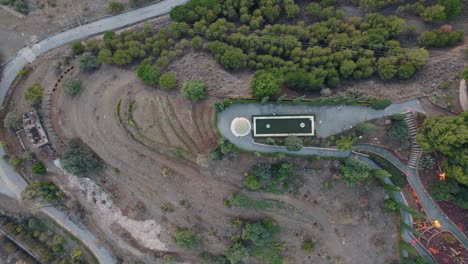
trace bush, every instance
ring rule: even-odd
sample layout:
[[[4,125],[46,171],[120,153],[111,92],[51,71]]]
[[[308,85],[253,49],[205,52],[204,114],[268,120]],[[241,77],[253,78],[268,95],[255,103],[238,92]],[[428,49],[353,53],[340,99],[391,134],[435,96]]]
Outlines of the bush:
[[[26,101],[27,101],[32,105],[37,105],[41,102],[43,94],[43,88],[37,83],[32,83],[34,84],[25,90],[24,97]]]
[[[368,181],[371,179],[372,168],[368,165],[360,160],[356,159],[350,157],[346,159],[344,163],[339,168],[341,176],[343,181],[347,186],[351,186],[357,183],[360,183]]]
[[[32,163],[32,165],[31,169],[34,174],[41,175],[45,175],[43,174],[47,173],[47,170],[43,162],[39,161],[36,161]]]
[[[98,54],[98,62],[100,63],[111,64],[113,61],[113,56],[111,50],[104,48],[100,50]]]
[[[427,47],[443,47],[450,46],[458,42],[463,40],[464,33],[463,30],[453,31],[443,31],[440,29],[436,29],[432,31],[426,31],[421,33],[418,38],[418,42],[420,46]]]
[[[191,230],[187,228],[179,228],[181,227],[177,228],[173,235],[173,238],[177,245],[178,245],[183,248],[193,249],[197,247],[199,244],[199,239],[195,233]]]
[[[353,144],[357,141],[357,138],[355,138],[351,136],[348,137],[342,136],[336,141],[336,145],[337,149],[342,150],[347,150],[351,149]]]
[[[257,178],[253,175],[249,175],[245,177],[244,177],[243,181],[243,185],[249,189],[250,190],[256,190],[260,188],[261,187],[260,183]]]
[[[259,98],[263,98],[267,96],[276,96],[280,91],[281,85],[283,81],[279,72],[275,71],[270,71],[260,70],[256,71],[252,79],[251,84],[252,93],[253,97]]]
[[[115,1],[110,1],[108,4],[108,8],[110,12],[110,13],[115,14],[120,12],[124,10],[124,8],[123,4]]]
[[[383,110],[392,104],[392,101],[388,99],[375,99],[371,101],[370,106],[372,108],[376,110]]]
[[[76,95],[80,92],[81,88],[81,81],[78,79],[66,79],[63,84],[63,88],[66,94],[71,96],[75,96]]]
[[[77,41],[72,43],[71,48],[74,54],[79,54],[83,53],[84,49],[84,45],[80,42],[82,41]]]
[[[315,246],[315,243],[311,240],[304,240],[301,246],[301,249],[306,252],[310,252],[314,250]]]
[[[423,156],[421,160],[421,167],[425,169],[429,169],[433,168],[436,163],[434,158],[431,155],[427,154]]]
[[[160,76],[159,83],[160,86],[165,89],[168,90],[175,88],[177,85],[177,80],[175,74],[171,72],[166,72]]]
[[[301,150],[303,146],[302,139],[296,136],[290,136],[285,139],[285,146],[287,150],[292,151],[297,151]]]
[[[463,71],[461,73],[461,78],[466,79],[464,80],[468,80],[468,66],[466,67],[464,67]]]
[[[24,161],[20,158],[15,156],[11,158],[10,159],[10,163],[15,169],[19,167],[23,162]]]
[[[61,164],[64,170],[77,176],[96,171],[101,168],[101,163],[96,154],[87,148],[83,146],[79,139],[72,139],[69,143],[65,151],[61,160]]]
[[[224,253],[230,262],[231,263],[248,263],[249,257],[249,250],[240,243],[237,243],[233,245],[224,249]]]
[[[191,47],[195,50],[200,50],[202,47],[202,40],[199,36],[195,36],[197,37],[192,38],[191,43]]]
[[[29,199],[30,200],[38,198],[42,198],[48,202],[61,200],[64,196],[64,195],[57,186],[50,181],[46,180],[47,181],[37,181],[27,186],[22,195],[25,199]],[[30,224],[30,226],[37,226],[34,224]]]
[[[396,211],[397,208],[397,204],[395,200],[391,199],[386,199],[384,202],[384,207],[386,212],[390,213]]]
[[[388,134],[391,138],[402,141],[406,141],[410,139],[409,131],[407,123],[403,120],[399,120],[397,121],[393,121],[393,122],[388,131]]]
[[[160,68],[155,65],[151,65],[144,63],[145,64],[140,64],[137,68],[137,75],[145,84],[153,86],[159,83],[160,73]]]
[[[275,233],[279,232],[279,227],[273,224],[273,222],[269,219],[264,219],[266,220],[259,221],[252,223],[246,224],[242,232],[242,240],[248,240],[256,246],[263,246],[271,242],[272,238]]]
[[[196,80],[192,80],[184,83],[182,88],[182,92],[181,93],[183,97],[192,101],[198,101],[204,99],[206,95],[205,92],[205,83],[204,81]]]
[[[357,130],[362,133],[365,134],[370,134],[376,131],[377,129],[377,128],[374,124],[370,123],[359,123],[357,126]]]
[[[99,64],[97,59],[92,53],[88,52],[86,52],[79,56],[77,60],[79,68],[84,71],[86,72],[90,72],[96,70]]]
[[[15,130],[19,130],[23,128],[22,120],[20,116],[17,112],[13,111],[6,113],[6,115],[4,121],[4,126],[5,128],[9,128]]]
[[[16,0],[13,2],[12,0],[15,10],[25,15],[27,15],[29,12],[29,8],[27,4],[24,0]]]

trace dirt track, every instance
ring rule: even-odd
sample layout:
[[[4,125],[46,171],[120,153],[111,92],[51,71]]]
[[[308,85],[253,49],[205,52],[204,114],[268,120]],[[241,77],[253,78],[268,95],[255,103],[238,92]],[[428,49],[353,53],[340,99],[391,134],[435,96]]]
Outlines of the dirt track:
[[[114,173],[110,168],[93,177],[110,192],[116,194],[114,201],[125,213],[139,219],[153,219],[162,226],[161,239],[171,251],[177,248],[172,242],[171,233],[175,225],[195,227],[196,231],[203,236],[205,250],[221,254],[227,238],[235,231],[227,225],[228,220],[238,214],[247,218],[259,217],[258,213],[226,208],[221,201],[230,193],[238,192],[243,172],[258,161],[247,154],[239,154],[226,160],[216,162],[208,161],[208,168],[199,167],[195,162],[198,156],[205,156],[217,141],[213,128],[211,98],[194,105],[179,96],[177,91],[167,92],[144,86],[137,80],[134,72],[105,66],[92,75],[81,75],[84,89],[78,97],[73,99],[63,96],[59,99],[60,125],[66,138],[79,137],[89,146],[111,167],[119,168],[120,173]],[[359,248],[365,245],[372,247],[372,236],[382,237],[387,241],[396,241],[393,237],[396,233],[395,226],[388,217],[376,216],[382,214],[380,207],[384,192],[371,193],[361,188],[351,189],[336,187],[344,191],[322,193],[316,181],[328,177],[335,166],[326,161],[327,167],[308,177],[298,193],[310,193],[323,204],[313,210],[310,199],[297,199],[292,196],[275,196],[252,193],[253,197],[266,197],[280,200],[299,210],[293,217],[289,211],[268,212],[263,213],[275,219],[283,228],[282,239],[291,245],[287,253],[299,259],[324,261],[325,256],[343,258],[346,263],[363,263],[371,257],[378,263],[391,257],[395,249],[393,244],[389,242],[379,251],[361,257]],[[369,199],[365,207],[356,207],[345,226],[338,218],[345,208],[351,205],[337,203],[338,200],[357,200],[357,196],[377,196]],[[318,241],[317,251],[320,255],[305,256],[300,250],[301,237],[312,237]],[[135,105],[132,114],[138,130],[124,123],[128,106],[133,100]],[[160,208],[165,201],[174,204],[175,212],[164,214]],[[116,104],[121,99],[120,112],[124,125],[120,125],[116,113]],[[144,212],[134,213],[134,206],[138,201],[144,204]],[[179,200],[188,200],[192,205],[189,210],[178,205]],[[162,167],[168,167],[172,173],[167,177],[162,177]],[[302,174],[302,166],[308,166],[306,162],[295,161],[298,165],[298,173]],[[360,218],[369,220],[369,225],[359,225]],[[216,228],[217,234],[209,234],[210,227]],[[194,255],[186,252],[181,254],[189,259]],[[141,144],[130,138],[130,132]],[[382,233],[382,226],[390,227]],[[103,227],[109,234],[111,227]],[[88,204],[88,209],[94,208]]]

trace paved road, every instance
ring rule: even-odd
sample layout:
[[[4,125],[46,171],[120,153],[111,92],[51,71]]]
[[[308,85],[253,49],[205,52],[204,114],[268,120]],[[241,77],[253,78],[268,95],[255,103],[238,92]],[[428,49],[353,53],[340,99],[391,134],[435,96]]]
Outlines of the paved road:
[[[386,159],[391,162],[403,172],[407,173],[407,177],[408,181],[417,194],[423,207],[426,212],[426,215],[432,220],[438,220],[440,223],[443,229],[446,229],[452,232],[461,242],[464,246],[468,248],[468,240],[465,234],[459,230],[457,226],[449,219],[445,215],[435,203],[432,199],[427,193],[415,169],[409,168],[398,159],[392,154],[386,150],[382,148],[377,146],[367,145],[356,145],[352,147],[355,149],[366,150],[376,153],[380,155]]]
[[[339,131],[348,129],[357,124],[372,119],[412,110],[420,112],[424,112],[417,99],[405,102],[393,104],[381,112],[368,107],[350,106],[343,106],[339,109],[335,106],[316,106],[301,104],[302,105],[279,104],[234,103],[217,115],[217,127],[222,135],[241,148],[246,150],[263,152],[268,153],[280,152],[288,154],[311,155],[315,155],[339,157],[347,157],[350,151],[337,151],[336,149],[314,148],[304,148],[298,152],[291,152],[282,147],[263,145],[253,143],[251,134],[238,138],[231,133],[230,126],[232,120],[236,117],[244,117],[250,120],[252,115],[270,115],[274,113],[277,115],[300,114],[310,113],[315,115],[316,132],[318,137],[326,137],[338,133]]]
[[[19,70],[23,68],[25,64],[33,61],[38,57],[51,50],[71,42],[107,31],[121,28],[130,25],[161,15],[168,13],[174,6],[182,4],[189,0],[167,0],[152,5],[95,21],[91,23],[59,33],[43,40],[31,47],[26,47],[20,50],[14,58],[5,65],[3,74],[3,78],[0,83],[0,104],[2,104],[7,93]],[[55,208],[50,207],[46,207],[41,210],[54,219],[58,223],[83,242],[93,253],[98,259],[100,263],[106,264],[117,262],[106,248],[100,244],[99,240],[86,227],[82,226],[71,220],[67,214]],[[12,169],[10,165],[2,159],[0,159],[0,192],[19,200],[22,191],[27,185],[23,178],[16,172]],[[0,157],[5,154],[4,149],[0,147]]]
[[[383,111],[378,111],[368,108],[362,108],[354,106],[342,106],[340,111],[334,106],[289,105],[283,104],[236,103],[231,105],[217,115],[217,127],[222,136],[228,139],[234,144],[243,149],[251,151],[255,151],[271,153],[280,152],[288,154],[305,155],[316,155],[334,157],[346,157],[350,155],[350,151],[339,151],[335,149],[311,148],[304,148],[299,151],[288,151],[283,147],[257,144],[252,141],[251,133],[244,137],[237,137],[232,134],[230,128],[231,121],[236,117],[244,117],[250,120],[252,115],[270,115],[274,113],[277,115],[300,114],[309,113],[316,115],[316,123],[320,120],[323,122],[316,128],[317,135],[323,137],[331,135],[340,130],[339,127],[346,126],[342,129],[349,129],[350,127],[366,120],[389,115],[396,113],[401,113],[409,110],[425,113],[417,100],[412,100],[403,103],[393,104]],[[362,149],[374,152],[381,155],[394,164],[402,171],[409,173],[408,180],[420,199],[429,219],[438,219],[443,228],[451,231],[461,242],[466,248],[468,244],[466,236],[457,227],[452,221],[448,219],[427,193],[415,170],[409,168],[389,152],[382,148],[377,146],[365,145],[355,145],[353,149]]]

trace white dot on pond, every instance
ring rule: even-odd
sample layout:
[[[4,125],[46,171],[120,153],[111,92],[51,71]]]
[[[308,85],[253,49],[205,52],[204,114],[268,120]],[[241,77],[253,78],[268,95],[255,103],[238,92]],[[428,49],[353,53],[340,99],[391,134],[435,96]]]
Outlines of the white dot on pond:
[[[305,123],[301,122],[303,123],[300,123],[300,127],[303,128],[305,127]]]
[[[268,124],[267,123],[266,128],[270,128],[270,124]]]

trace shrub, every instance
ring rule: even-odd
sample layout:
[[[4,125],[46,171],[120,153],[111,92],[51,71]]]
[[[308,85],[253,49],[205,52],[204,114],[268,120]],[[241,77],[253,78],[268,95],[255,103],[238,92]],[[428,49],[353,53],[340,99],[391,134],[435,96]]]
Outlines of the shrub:
[[[115,14],[120,12],[124,10],[124,8],[123,4],[115,1],[110,1],[108,4],[108,8],[110,12],[110,13]]]
[[[248,263],[249,257],[249,250],[240,243],[237,243],[233,245],[224,249],[224,253],[230,262],[231,263]]]
[[[360,160],[356,159],[350,157],[346,159],[344,163],[340,166],[339,170],[343,181],[347,186],[351,186],[357,183],[365,182],[371,179],[372,168],[368,165]]]
[[[47,171],[47,170],[43,162],[39,161],[36,161],[32,163],[32,165],[31,169],[34,174],[40,175],[44,175]]]
[[[464,67],[463,71],[461,73],[461,78],[466,79],[464,80],[468,80],[468,66],[466,67]]]
[[[64,170],[77,176],[96,171],[101,167],[101,163],[96,154],[87,148],[83,146],[79,139],[72,139],[69,143],[65,151],[61,160],[61,164]]]
[[[66,79],[63,84],[63,88],[66,94],[71,96],[75,96],[76,95],[80,92],[81,88],[81,81],[78,79]]]
[[[423,156],[421,160],[421,167],[423,167],[425,169],[429,169],[433,168],[436,163],[434,158],[431,155],[427,154]]]
[[[365,134],[370,134],[376,131],[377,129],[377,128],[374,124],[370,123],[359,123],[357,126],[357,130],[362,133]]]
[[[315,247],[315,243],[311,240],[304,240],[301,246],[301,249],[304,251],[309,252],[313,251]]]
[[[160,73],[160,68],[155,65],[151,65],[144,63],[146,64],[140,64],[137,68],[137,75],[145,84],[154,86],[155,85],[159,83]]]
[[[252,95],[257,98],[263,98],[267,96],[276,96],[280,91],[281,86],[282,82],[281,74],[277,71],[270,71],[260,70],[255,72],[251,82]]]
[[[84,49],[84,45],[80,42],[82,41],[77,41],[72,43],[71,48],[74,54],[79,54],[83,53]]]
[[[100,63],[111,64],[113,61],[113,56],[111,50],[104,48],[100,50],[98,54],[98,62]]]
[[[455,244],[453,243],[457,242],[457,240],[452,234],[448,233],[443,233],[442,236],[444,240],[450,244]]]
[[[399,120],[397,121],[393,121],[393,122],[388,131],[388,134],[391,138],[403,141],[409,140],[410,137],[407,123],[403,120]]]
[[[395,200],[391,199],[387,199],[384,201],[384,205],[385,211],[390,213],[396,211],[397,207],[397,204]]]
[[[23,0],[14,0],[16,1],[12,1],[14,6],[15,10],[25,15],[27,15],[29,12],[29,7],[25,1]]]
[[[195,50],[200,50],[202,47],[202,40],[199,36],[195,36],[197,37],[192,38],[191,43],[191,47]]]
[[[287,150],[293,151],[297,151],[301,150],[303,146],[302,139],[296,136],[290,136],[285,139],[285,146]]]
[[[348,137],[342,136],[336,141],[336,145],[337,149],[342,150],[347,150],[351,149],[353,144],[357,141],[357,138],[355,138],[351,136]]]
[[[37,83],[32,83],[34,84],[25,90],[24,97],[26,101],[27,101],[32,105],[37,105],[41,102],[43,94],[43,88]]]
[[[95,70],[98,66],[98,61],[96,57],[93,54],[89,52],[86,52],[79,56],[77,60],[79,68],[84,71],[86,72],[90,72]]]
[[[267,244],[272,241],[272,238],[275,233],[279,232],[279,227],[273,224],[273,222],[269,219],[266,219],[252,223],[246,224],[242,232],[242,240],[248,240],[257,246],[263,246]]]
[[[175,74],[171,72],[166,72],[160,76],[159,83],[160,86],[165,89],[168,90],[175,88],[177,85],[177,80]]]
[[[26,199],[32,200],[40,197],[49,202],[54,201],[58,201],[62,199],[64,195],[57,186],[50,181],[46,180],[47,181],[37,181],[27,186],[25,190],[23,192],[22,196]]]
[[[249,189],[252,190],[256,190],[260,188],[260,183],[257,178],[253,175],[249,175],[245,177],[244,177],[243,181],[243,185]]]
[[[14,130],[18,130],[22,128],[23,127],[22,120],[19,114],[15,111],[12,111],[7,113],[4,119],[4,126],[5,128],[9,128]]]
[[[375,99],[371,101],[370,106],[372,108],[376,110],[382,110],[386,108],[392,104],[392,101],[388,99]]]
[[[24,161],[20,158],[15,156],[11,158],[10,159],[10,163],[15,169],[19,167],[23,162]]]
[[[205,83],[204,81],[196,80],[192,80],[184,83],[182,88],[182,92],[181,93],[183,97],[192,101],[198,101],[204,99],[206,95],[205,90]]]
[[[187,228],[179,228],[181,227],[177,228],[173,235],[173,238],[177,245],[178,245],[183,248],[193,249],[197,247],[199,244],[199,239],[195,233],[191,230]]]

